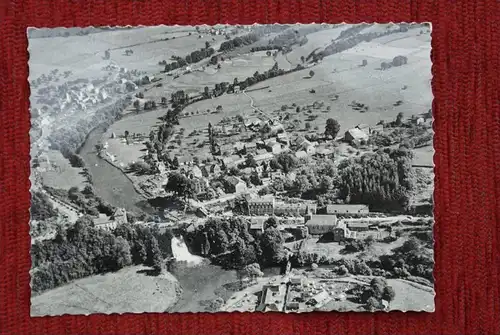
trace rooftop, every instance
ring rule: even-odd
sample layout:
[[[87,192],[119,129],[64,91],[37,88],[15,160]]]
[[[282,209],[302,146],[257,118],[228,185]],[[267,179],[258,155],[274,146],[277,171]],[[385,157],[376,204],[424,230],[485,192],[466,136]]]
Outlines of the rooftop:
[[[351,128],[353,129],[349,129],[346,133],[350,134],[354,139],[360,139],[358,140],[368,139],[368,134],[367,134],[363,131],[357,128]]]
[[[310,220],[306,222],[306,225],[336,225],[337,219],[338,218],[334,215],[313,215]]]
[[[365,212],[369,211],[369,209],[367,205],[361,204],[329,204],[326,209],[328,214],[329,213],[348,213]]]

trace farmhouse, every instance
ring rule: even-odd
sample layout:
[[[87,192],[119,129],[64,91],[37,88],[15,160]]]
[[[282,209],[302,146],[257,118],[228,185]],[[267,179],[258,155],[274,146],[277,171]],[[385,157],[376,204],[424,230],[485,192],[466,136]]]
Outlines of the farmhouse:
[[[308,228],[309,234],[314,235],[321,235],[334,230],[337,225],[337,217],[334,215],[312,215],[310,219],[306,223],[306,227]]]
[[[352,128],[345,132],[344,140],[349,143],[354,144],[360,144],[362,140],[363,141],[367,141],[369,139],[369,135],[363,131],[357,128]]]
[[[341,215],[364,214],[365,214],[369,213],[369,209],[367,205],[349,204],[331,204],[326,206],[326,213],[328,214]]]
[[[227,186],[226,186],[229,193],[241,193],[246,191],[246,184],[244,181],[237,177],[233,176],[230,176],[225,179]]]

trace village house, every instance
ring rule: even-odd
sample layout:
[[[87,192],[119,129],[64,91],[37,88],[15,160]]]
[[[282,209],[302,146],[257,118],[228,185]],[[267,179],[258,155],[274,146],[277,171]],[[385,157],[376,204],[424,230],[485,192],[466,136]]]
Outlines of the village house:
[[[229,193],[241,193],[246,191],[247,187],[246,183],[244,181],[237,177],[233,176],[230,176],[225,179],[226,183],[226,187]]]
[[[359,124],[354,128],[356,128],[362,131],[367,134],[370,134],[370,126],[367,124]]]
[[[363,142],[365,142],[369,139],[369,135],[363,131],[357,128],[352,128],[345,132],[344,139],[347,142],[353,145],[358,145]]]
[[[283,311],[285,306],[286,292],[287,291],[286,284],[276,283],[271,283],[263,286],[261,298],[259,306],[257,307],[257,311],[261,311],[266,312],[270,311],[279,312]]]
[[[107,215],[100,213],[98,216],[93,219],[94,226],[97,228],[102,229],[108,231],[113,231],[117,226],[117,222],[113,220],[110,219]]]
[[[330,204],[326,206],[326,213],[328,214],[341,215],[351,215],[368,214],[369,212],[369,208],[367,205],[357,204]]]
[[[262,222],[251,222],[250,224],[250,228],[249,228],[251,233],[260,233],[264,232],[264,223]]]
[[[187,175],[192,178],[202,178],[203,176],[202,170],[196,165],[193,166],[185,169],[184,170],[186,174]]]
[[[383,124],[380,124],[370,127],[370,135],[375,134],[379,134],[383,132],[384,131],[384,127]]]
[[[196,210],[195,214],[199,217],[201,218],[205,218],[208,217],[209,213],[209,211],[204,207],[198,207]]]
[[[315,214],[317,210],[317,205],[312,203],[293,203],[275,202],[274,210],[274,214],[278,216],[302,216],[308,214]]]
[[[128,223],[127,214],[125,209],[123,208],[117,208],[114,213],[112,217],[114,221],[118,224],[124,224]]]
[[[265,146],[268,151],[273,153],[274,154],[278,154],[282,151],[282,147],[280,143],[276,142],[276,140],[274,139],[272,139],[265,142]]]
[[[254,158],[257,163],[266,162],[272,160],[274,157],[275,156],[271,153],[267,152],[264,154],[254,156]]]
[[[277,135],[277,141],[282,143],[286,145],[289,145],[289,141],[288,136],[286,133],[280,133],[278,134]]]
[[[257,149],[257,144],[254,142],[246,142],[248,143],[244,143],[244,147],[247,153],[251,153],[256,151]]]
[[[178,156],[174,158],[175,162],[179,165],[177,166],[182,166],[189,165],[193,163],[193,159],[192,157],[188,155],[183,155],[185,156]]]
[[[330,300],[330,296],[327,291],[323,290],[322,291],[318,293],[309,299],[306,303],[308,305],[312,306],[319,307],[325,303]]]
[[[322,235],[329,232],[333,231],[337,224],[337,217],[334,215],[312,215],[306,223],[306,227],[308,228],[309,234],[314,235]]]
[[[332,149],[329,149],[324,147],[320,147],[318,148],[317,148],[315,153],[316,155],[324,158],[327,157],[331,156],[334,153]]]
[[[192,178],[194,191],[196,195],[202,194],[207,192],[209,188],[209,183],[207,179],[202,177],[200,178]]]
[[[268,215],[270,216],[274,214],[274,204],[275,202],[274,197],[259,197],[261,198],[256,198],[248,200],[248,209],[249,215]]]
[[[297,151],[295,154],[296,158],[300,159],[304,159],[308,157],[308,156],[307,152],[303,151]]]

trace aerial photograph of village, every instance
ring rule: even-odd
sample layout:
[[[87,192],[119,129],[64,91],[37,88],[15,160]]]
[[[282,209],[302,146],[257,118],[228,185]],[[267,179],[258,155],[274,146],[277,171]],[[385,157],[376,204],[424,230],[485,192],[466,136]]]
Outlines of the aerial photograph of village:
[[[344,24],[298,24],[128,27],[28,28],[31,131],[31,316],[104,313],[261,312],[302,313],[316,311],[434,311],[433,194],[434,190],[431,34],[429,23]]]

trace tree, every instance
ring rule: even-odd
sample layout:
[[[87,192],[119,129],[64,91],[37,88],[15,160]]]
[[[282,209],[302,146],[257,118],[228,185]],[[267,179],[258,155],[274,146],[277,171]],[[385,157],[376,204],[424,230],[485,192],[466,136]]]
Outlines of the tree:
[[[210,48],[210,44],[209,41],[205,41],[205,49],[209,49]]]
[[[306,62],[305,61],[305,57],[303,56],[300,57],[302,63]]]
[[[397,115],[395,123],[397,126],[401,126],[402,125],[403,113],[401,112],[400,111]]]
[[[253,263],[248,265],[243,268],[243,272],[245,276],[251,279],[252,283],[256,283],[256,278],[258,277],[262,277],[265,275],[264,274],[261,270],[260,265],[257,263]]]
[[[334,118],[329,118],[327,121],[325,128],[325,136],[328,136],[332,138],[333,139],[335,139],[340,130],[340,125],[337,120],[333,119]]]
[[[245,161],[246,166],[249,167],[253,168],[257,167],[257,163],[255,159],[252,154],[247,154]]]
[[[278,227],[278,221],[276,217],[274,216],[270,216],[264,223],[264,230],[271,229],[277,229]]]
[[[264,231],[264,232],[260,237],[260,243],[259,243],[262,255],[262,263],[269,265],[275,265],[280,263],[283,259],[285,255],[284,244],[284,239],[281,234],[280,231],[275,228],[271,228]]]
[[[390,286],[386,286],[384,289],[382,296],[382,300],[383,299],[390,303],[390,302],[394,300],[396,293],[395,295],[395,290]]]
[[[136,112],[139,112],[140,110],[140,104],[139,100],[135,100],[133,104],[134,109],[135,107]]]
[[[315,73],[312,69],[309,73],[310,78],[312,78],[315,74]]]
[[[257,172],[255,171],[253,171],[250,176],[250,182],[254,185],[258,186],[262,185],[262,181]]]
[[[364,66],[363,67],[367,65],[367,60],[365,59],[362,60],[362,65],[360,66]]]
[[[271,51],[268,50],[266,53],[266,54],[268,57],[271,56]]]
[[[305,128],[306,130],[310,130],[311,128],[311,123],[310,122],[306,122],[305,124]]]
[[[191,180],[185,176],[179,173],[175,172],[170,175],[167,183],[165,186],[165,190],[171,192],[175,193],[176,195],[185,199],[194,196],[194,186]]]
[[[128,140],[129,132],[128,130],[125,130],[124,135],[125,139]]]

